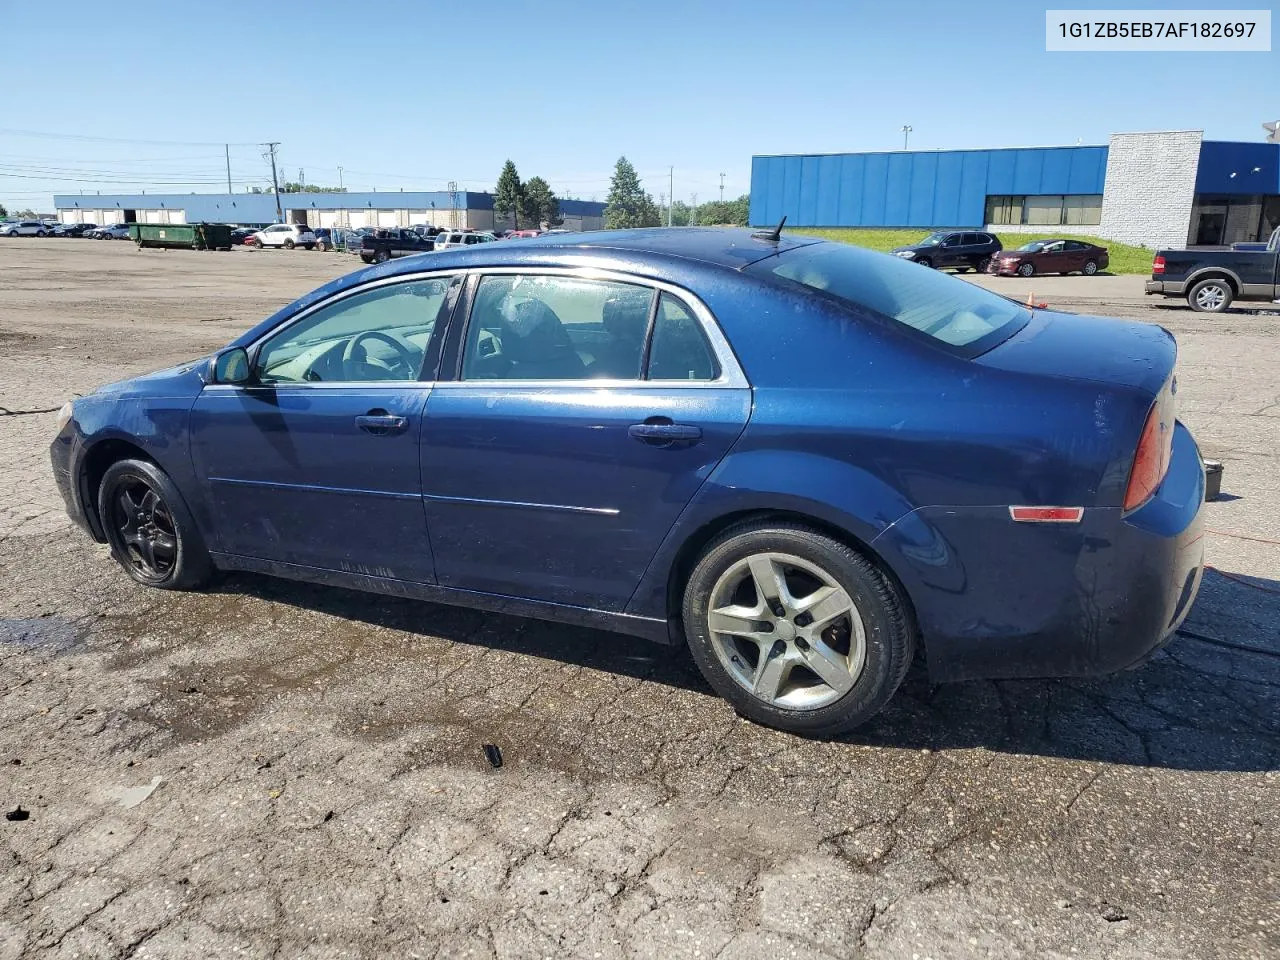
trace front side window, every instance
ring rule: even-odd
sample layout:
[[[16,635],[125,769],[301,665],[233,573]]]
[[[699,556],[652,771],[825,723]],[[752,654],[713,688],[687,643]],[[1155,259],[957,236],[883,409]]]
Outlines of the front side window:
[[[536,380],[639,379],[652,297],[650,289],[630,284],[560,276],[485,276],[477,288],[463,353],[463,380]]]
[[[383,286],[350,296],[321,308],[262,343],[255,360],[256,380],[266,384],[395,381],[414,381],[419,378],[427,348],[439,319],[446,316],[456,288],[453,277],[414,280]]]
[[[829,298],[840,304],[893,321],[944,344],[973,353],[1002,340],[1026,323],[1031,314],[1026,308],[979,287],[937,271],[923,270],[909,261],[841,243],[824,242],[797,248],[748,266],[749,272]]]

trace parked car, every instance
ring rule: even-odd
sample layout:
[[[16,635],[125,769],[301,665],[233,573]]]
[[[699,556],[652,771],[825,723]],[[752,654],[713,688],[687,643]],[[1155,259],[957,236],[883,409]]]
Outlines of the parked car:
[[[36,220],[22,220],[20,221],[10,221],[0,226],[0,235],[9,236],[34,236],[43,237],[48,234],[49,229],[43,222]]]
[[[330,251],[335,249],[335,238],[332,230],[328,228],[313,228],[312,232],[315,238],[315,248],[322,252]]]
[[[1173,413],[1174,337],[1156,325],[1030,309],[975,285],[855,246],[769,232],[669,230],[611,232],[478,245],[356,271],[302,297],[205,359],[103,388],[63,406],[50,455],[70,515],[141,585],[194,589],[218,570],[246,570],[604,628],[688,646],[710,684],[748,717],[789,730],[827,736],[867,720],[889,701],[922,642],[933,679],[1102,675],[1141,662],[1182,624],[1201,582],[1205,477],[1196,443]]]
[[[51,231],[51,236],[60,237],[82,237],[90,230],[96,229],[96,225],[91,223],[71,223],[67,224],[60,224]]]
[[[256,227],[239,227],[232,230],[231,239],[233,245],[243,245],[250,242],[260,228]]]
[[[1077,271],[1090,277],[1110,265],[1107,248],[1070,239],[1059,238],[1034,240],[1012,251],[1005,250],[992,257],[985,271],[989,274],[1031,276],[1039,274],[1065,274]]]
[[[429,252],[435,249],[436,241],[422,235],[411,229],[381,229],[374,234],[362,237],[358,254],[365,263],[384,262],[393,258]]]
[[[1265,250],[1158,250],[1153,258],[1152,279],[1146,283],[1145,292],[1149,295],[1158,294],[1168,297],[1185,297],[1192,308],[1201,312],[1217,313],[1225,311],[1235,300],[1258,301],[1276,301],[1280,296],[1280,227],[1271,234]]]
[[[469,246],[497,241],[497,237],[493,234],[488,232],[468,231],[443,231],[434,238],[434,247],[436,251],[441,251],[446,249]]]
[[[314,249],[316,242],[315,234],[305,225],[291,224],[274,224],[254,233],[252,239],[247,242],[258,248],[269,247],[279,247],[290,249],[301,246],[308,250]]]
[[[129,224],[121,223],[117,223],[96,228],[87,235],[99,240],[111,240],[130,239],[129,228]]]
[[[960,272],[971,269],[977,272],[985,272],[991,258],[1002,249],[1001,241],[994,234],[974,231],[943,231],[930,234],[914,245],[895,248],[891,252],[897,256],[927,267],[942,268],[953,268]]]
[[[527,230],[512,230],[504,232],[503,239],[522,239],[533,238],[542,235],[543,231],[535,229],[529,229]]]

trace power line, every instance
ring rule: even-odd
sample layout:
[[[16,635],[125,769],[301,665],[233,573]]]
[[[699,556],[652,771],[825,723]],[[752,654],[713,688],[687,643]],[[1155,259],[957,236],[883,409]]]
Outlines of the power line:
[[[80,142],[92,142],[155,145],[216,147],[224,145],[224,141],[214,142],[159,140],[107,137],[77,134],[55,133],[5,128],[0,130],[0,134],[13,136],[73,141]],[[236,142],[228,145],[241,146],[260,146],[255,142]]]

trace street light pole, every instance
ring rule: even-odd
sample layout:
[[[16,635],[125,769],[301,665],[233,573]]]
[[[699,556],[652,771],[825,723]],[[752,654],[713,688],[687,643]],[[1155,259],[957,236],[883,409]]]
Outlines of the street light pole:
[[[904,151],[908,149],[908,142],[909,136],[913,129],[913,128],[909,123],[902,126],[902,131],[904,135],[904,144],[903,149]]]
[[[720,202],[723,203],[724,201],[724,183],[725,173],[721,172],[719,175],[720,179]]]

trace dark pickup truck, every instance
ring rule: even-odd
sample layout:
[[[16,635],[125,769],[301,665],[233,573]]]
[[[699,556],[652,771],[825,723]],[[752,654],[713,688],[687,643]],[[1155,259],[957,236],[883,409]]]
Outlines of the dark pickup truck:
[[[408,229],[379,229],[375,233],[367,235],[362,238],[359,250],[355,251],[365,263],[384,262],[392,258],[411,255],[433,251],[435,246],[433,239]]]
[[[1146,294],[1161,294],[1168,297],[1185,297],[1192,308],[1198,311],[1216,313],[1225,311],[1234,300],[1275,301],[1280,297],[1280,227],[1272,233],[1264,250],[1157,250],[1153,263],[1151,280],[1146,283]]]

